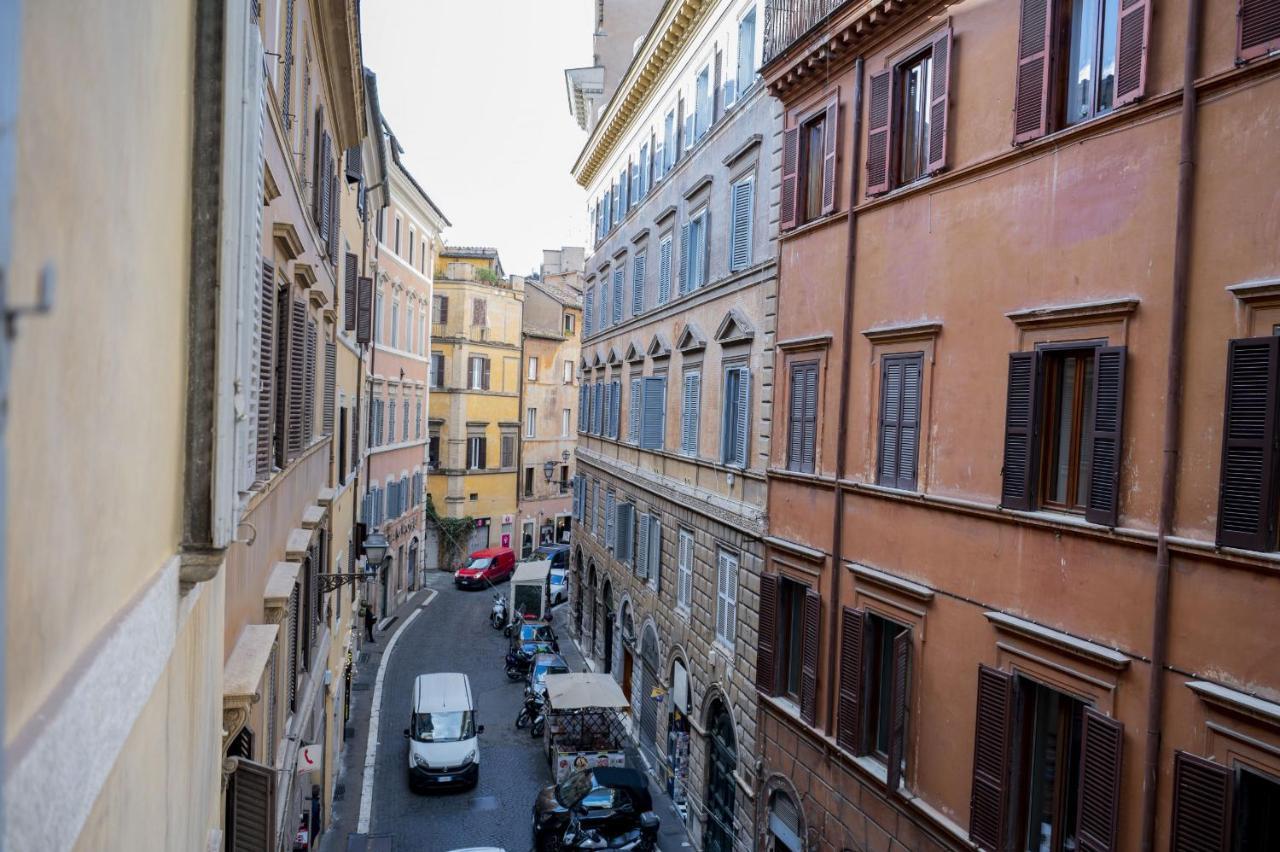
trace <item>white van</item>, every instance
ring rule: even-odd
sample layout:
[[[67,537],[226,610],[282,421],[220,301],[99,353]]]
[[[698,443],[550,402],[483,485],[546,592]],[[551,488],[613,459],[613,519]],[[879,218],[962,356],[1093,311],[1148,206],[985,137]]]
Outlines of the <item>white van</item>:
[[[480,758],[478,736],[485,729],[476,723],[476,710],[468,677],[461,673],[419,674],[414,683],[410,724],[404,733],[408,741],[408,780],[411,789],[447,787],[474,787],[478,782]]]

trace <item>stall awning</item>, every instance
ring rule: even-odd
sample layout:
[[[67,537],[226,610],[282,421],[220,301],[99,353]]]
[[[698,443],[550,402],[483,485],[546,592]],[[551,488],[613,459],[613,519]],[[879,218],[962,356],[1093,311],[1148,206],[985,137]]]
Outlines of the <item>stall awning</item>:
[[[550,560],[537,560],[517,564],[516,569],[512,577],[512,582],[517,583],[524,581],[533,582],[541,582],[546,580],[550,572]]]
[[[628,709],[630,704],[621,688],[611,675],[596,673],[580,673],[576,674],[548,674],[545,679],[549,705],[556,710],[566,710],[590,708],[619,709]]]

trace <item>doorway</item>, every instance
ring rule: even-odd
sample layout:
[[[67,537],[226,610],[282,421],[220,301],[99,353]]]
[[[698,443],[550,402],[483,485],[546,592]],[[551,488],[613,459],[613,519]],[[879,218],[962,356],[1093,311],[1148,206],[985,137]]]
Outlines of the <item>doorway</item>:
[[[717,699],[712,706],[709,718],[708,772],[706,794],[706,805],[708,816],[704,845],[705,852],[732,852],[734,832],[735,782],[733,777],[736,766],[736,739],[732,717],[728,709],[721,700]]]

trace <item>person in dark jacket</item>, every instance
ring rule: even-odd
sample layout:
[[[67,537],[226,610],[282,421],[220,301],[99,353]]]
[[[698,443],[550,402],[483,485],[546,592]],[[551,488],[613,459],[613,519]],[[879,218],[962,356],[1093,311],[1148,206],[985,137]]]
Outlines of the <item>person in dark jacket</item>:
[[[376,642],[373,631],[376,620],[372,606],[367,602],[363,604],[363,614],[368,642]]]

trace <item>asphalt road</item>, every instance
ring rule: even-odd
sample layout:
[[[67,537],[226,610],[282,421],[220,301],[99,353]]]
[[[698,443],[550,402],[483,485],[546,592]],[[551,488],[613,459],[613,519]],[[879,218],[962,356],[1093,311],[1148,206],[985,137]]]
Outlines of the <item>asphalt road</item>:
[[[455,590],[448,574],[430,575],[428,585],[440,592],[401,633],[385,673],[370,834],[394,836],[394,850],[450,850],[462,847],[490,846],[518,852],[531,848],[531,807],[537,793],[548,782],[549,774],[539,741],[513,725],[521,704],[524,683],[509,681],[502,667],[508,641],[488,624],[492,592]],[[415,793],[407,788],[408,747],[402,733],[409,720],[412,684],[418,674],[455,670],[468,674],[477,704],[477,721],[487,729],[481,736],[479,785],[472,791]],[[399,626],[392,624],[387,637]]]

